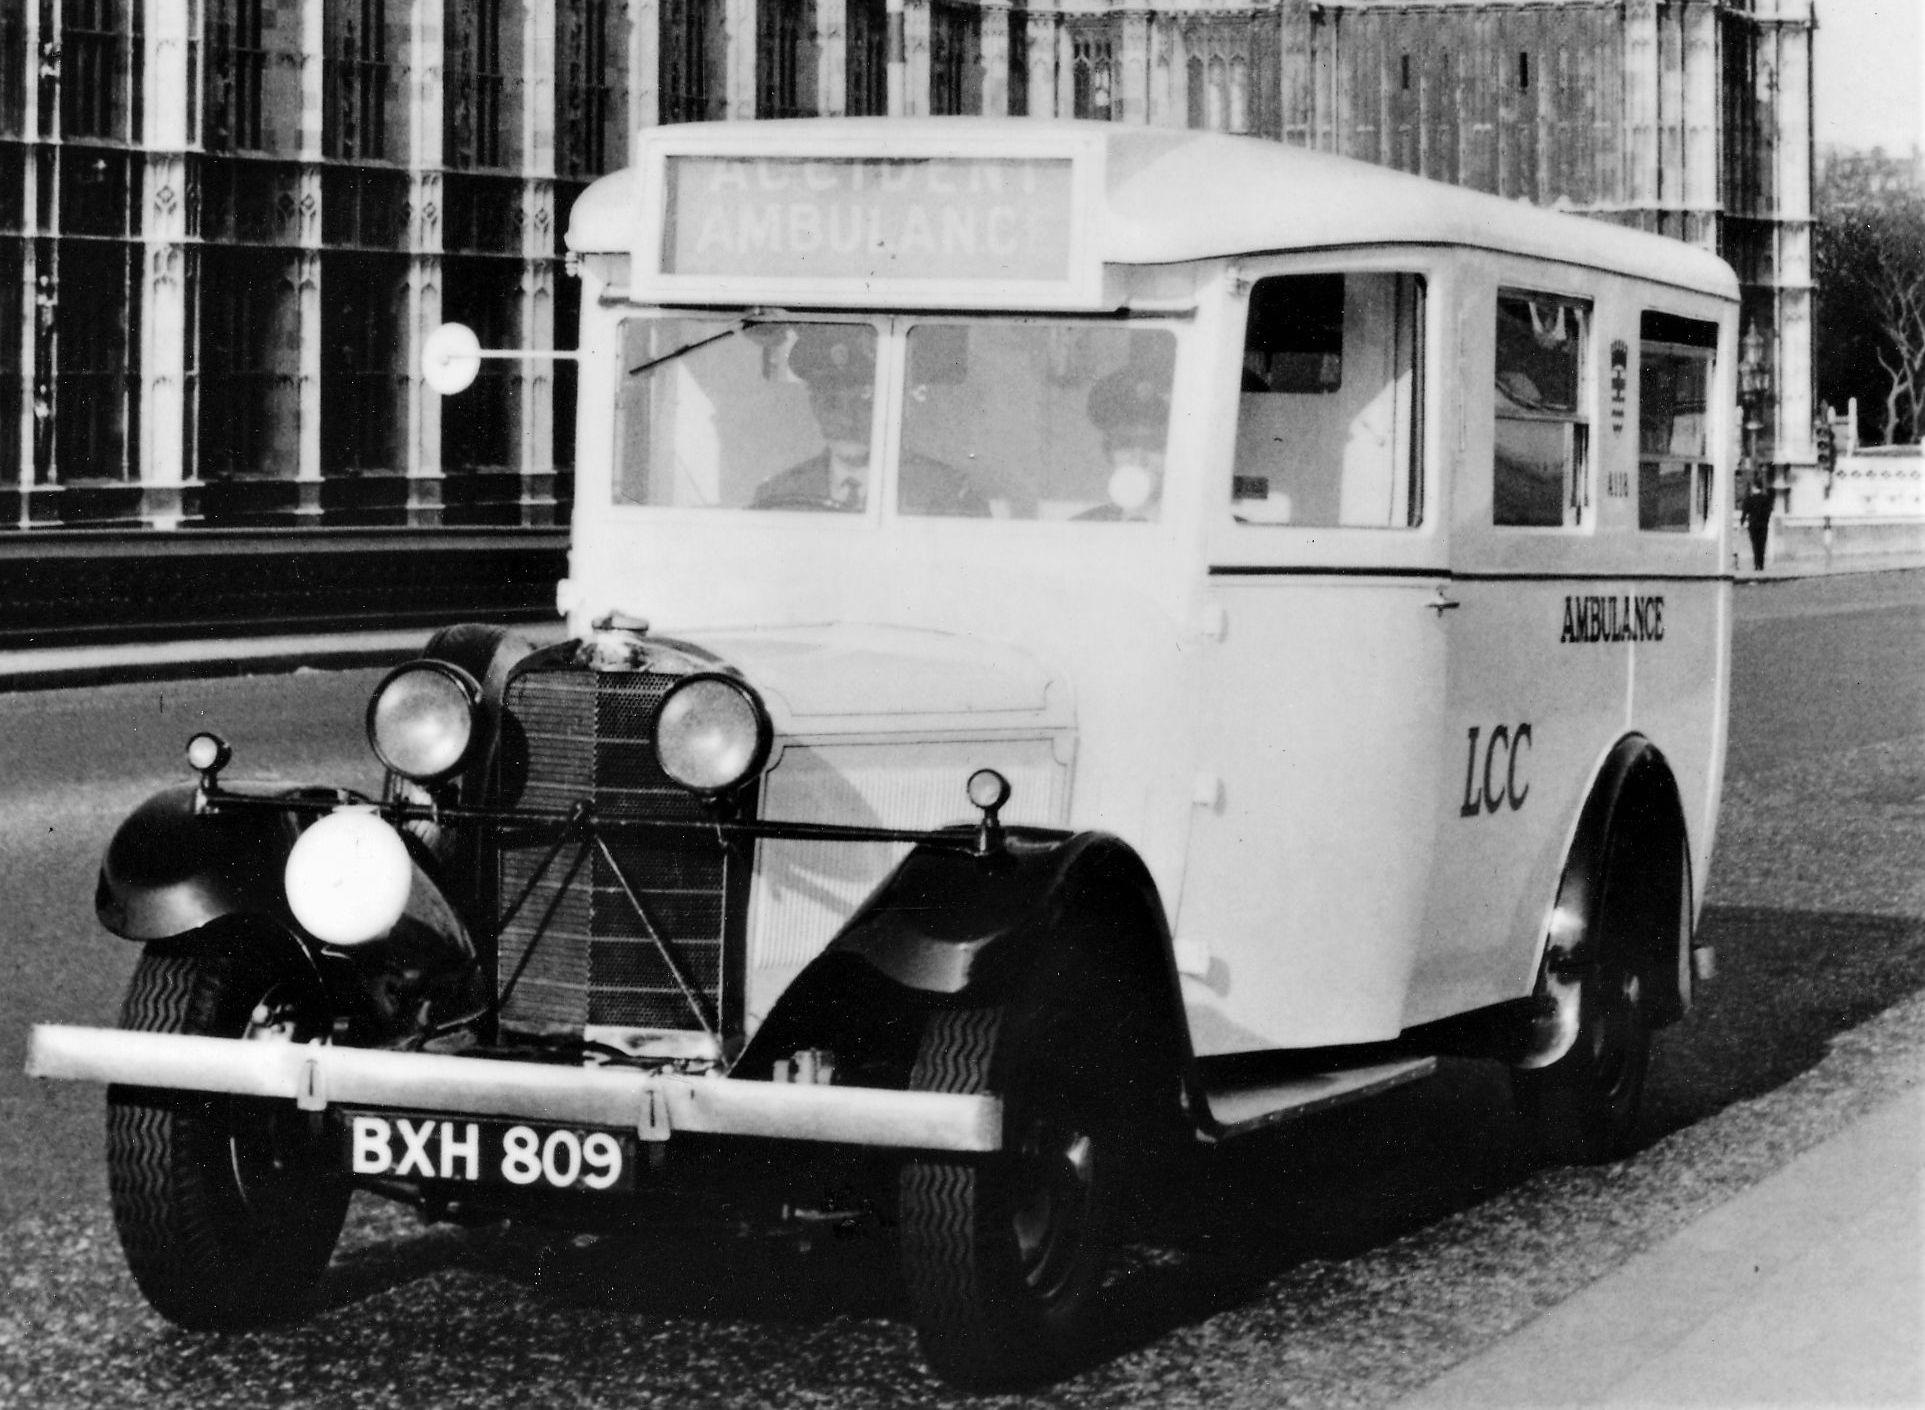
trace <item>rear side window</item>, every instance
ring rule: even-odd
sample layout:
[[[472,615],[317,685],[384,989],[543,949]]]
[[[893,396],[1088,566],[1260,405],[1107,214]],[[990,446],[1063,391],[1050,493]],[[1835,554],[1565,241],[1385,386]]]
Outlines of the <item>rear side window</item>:
[[[1591,306],[1579,301],[1542,294],[1499,291],[1496,325],[1493,523],[1511,527],[1577,527],[1590,501],[1588,388],[1585,373]]]
[[[1638,508],[1640,530],[1687,533],[1702,528],[1709,520],[1713,496],[1707,417],[1717,335],[1717,325],[1647,310],[1641,315],[1639,365],[1639,463]]]
[[[1424,281],[1412,274],[1358,272],[1268,277],[1252,287],[1242,363],[1231,511],[1239,522],[1274,525],[1389,528],[1415,527],[1422,520],[1421,387]]]

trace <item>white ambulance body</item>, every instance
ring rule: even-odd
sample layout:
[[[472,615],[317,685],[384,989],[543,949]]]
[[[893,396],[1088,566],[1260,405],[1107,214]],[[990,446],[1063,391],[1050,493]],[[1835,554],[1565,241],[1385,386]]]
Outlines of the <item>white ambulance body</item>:
[[[637,167],[588,193],[568,234],[586,282],[570,620],[580,631],[613,610],[724,649],[769,686],[779,736],[801,750],[792,806],[827,817],[837,806],[811,789],[848,790],[903,823],[903,770],[937,742],[983,736],[979,756],[1016,780],[1011,820],[1115,833],[1141,851],[1164,899],[1197,1053],[1362,1044],[1532,991],[1580,811],[1622,740],[1641,735],[1674,772],[1691,866],[1702,877],[1718,811],[1725,691],[1733,278],[1720,260],[1683,245],[1272,144],[1150,129],[976,120],[671,128],[647,135]],[[664,304],[698,337],[737,318],[859,320],[875,330],[877,460],[929,454],[995,483],[986,517],[908,513],[885,489],[859,514],[736,512],[685,493],[625,494],[623,332]],[[1102,490],[1080,393],[1096,375],[1048,397],[1050,347],[1129,329],[1171,347],[1166,479],[1154,519],[1089,521]],[[767,1003],[893,860],[823,878],[813,927],[769,893],[811,866],[801,846],[762,853],[762,939],[753,991]],[[1029,345],[977,356],[957,382],[918,378],[919,343],[966,334],[986,350],[1020,330]],[[938,769],[913,804],[932,825],[954,810],[951,774]],[[675,452],[724,462],[732,448],[718,440]],[[790,797],[780,759],[767,786]]]
[[[109,844],[95,905],[109,932],[144,945],[119,1029],[36,1028],[30,1071],[109,1083],[108,1171],[128,1263],[152,1305],[188,1327],[243,1327],[311,1306],[355,1186],[442,1212],[634,1223],[669,1189],[703,1196],[750,1168],[729,1142],[777,1140],[775,1167],[828,1201],[817,1217],[893,1224],[910,1309],[932,1365],[969,1385],[1027,1384],[1074,1367],[1102,1326],[1104,1264],[1143,1175],[1204,1146],[1421,1078],[1453,1054],[1507,1064],[1524,1124],[1554,1158],[1613,1159],[1634,1149],[1653,1029],[1683,1017],[1711,956],[1695,942],[1726,745],[1736,279],[1715,257],[1682,244],[1270,143],[1120,125],[939,119],[692,125],[643,132],[636,162],[577,201],[566,237],[582,290],[567,639],[543,645],[482,623],[448,627],[377,686],[366,719],[387,791],[228,788],[222,740],[189,742],[198,782],[150,798]],[[454,328],[430,337],[423,376],[452,395],[491,353]],[[852,1201],[851,1169],[882,1186]]]

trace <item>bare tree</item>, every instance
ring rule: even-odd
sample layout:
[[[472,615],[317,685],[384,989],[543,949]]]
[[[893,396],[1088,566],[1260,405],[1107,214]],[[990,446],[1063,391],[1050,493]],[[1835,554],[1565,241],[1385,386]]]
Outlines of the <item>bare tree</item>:
[[[1888,444],[1919,440],[1925,432],[1925,186],[1917,160],[1894,159],[1878,151],[1832,158],[1818,187],[1817,270],[1821,292],[1821,395],[1841,403],[1852,395],[1883,408],[1882,439]]]

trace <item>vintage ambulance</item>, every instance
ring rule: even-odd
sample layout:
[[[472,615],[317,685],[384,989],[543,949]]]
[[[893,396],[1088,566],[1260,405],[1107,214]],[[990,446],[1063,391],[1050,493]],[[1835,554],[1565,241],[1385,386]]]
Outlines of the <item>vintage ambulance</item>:
[[[1610,1160],[1633,1148],[1653,1029],[1684,1016],[1710,962],[1693,937],[1719,804],[1726,715],[1736,282],[1725,264],[1687,245],[1256,140],[1116,125],[962,119],[691,125],[644,132],[634,166],[594,185],[571,212],[571,265],[582,281],[576,507],[559,645],[480,624],[444,630],[375,689],[365,723],[389,782],[383,797],[231,786],[218,736],[189,741],[198,779],[144,803],[108,847],[96,902],[106,929],[145,946],[119,1029],[38,1028],[31,1071],[107,1083],[112,1203],[134,1278],[165,1317],[194,1328],[293,1316],[310,1303],[357,1186],[448,1213],[525,1215],[585,1227],[635,1219],[736,1169],[748,1141],[795,1185],[786,1202],[892,1229],[924,1354],[968,1385],[1020,1384],[1060,1372],[1086,1340],[1122,1209],[1171,1156],[1424,1077],[1444,1054],[1508,1064],[1524,1124],[1554,1159]],[[456,329],[433,338],[423,375],[454,395],[488,351]],[[865,1198],[810,1206],[824,1169],[877,1175]]]

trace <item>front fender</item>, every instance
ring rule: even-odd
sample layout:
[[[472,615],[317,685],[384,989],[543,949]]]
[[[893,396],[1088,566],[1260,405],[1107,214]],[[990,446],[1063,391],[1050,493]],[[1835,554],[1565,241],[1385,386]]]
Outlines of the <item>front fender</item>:
[[[300,927],[286,901],[285,864],[305,821],[297,812],[251,807],[212,812],[196,810],[194,785],[168,789],[149,798],[123,822],[109,843],[99,875],[95,905],[100,922],[111,934],[144,943],[176,939],[230,916],[253,915],[273,918],[311,950],[319,944]],[[393,944],[471,960],[475,952],[466,926],[439,879],[423,866],[424,851],[411,843],[412,879],[405,913],[391,937]],[[349,803],[359,799],[327,789],[326,795]]]
[[[178,937],[231,914],[268,914],[297,930],[285,899],[283,878],[286,860],[300,829],[292,814],[264,809],[236,809],[215,814],[196,810],[196,786],[186,785],[159,792],[140,805],[119,827],[108,844],[99,875],[95,904],[101,923],[111,934],[146,943]]]
[[[1107,926],[1087,912],[1130,910],[1130,929],[1152,928],[1150,935],[1118,936],[1170,949],[1167,928],[1153,883],[1132,850],[1112,835],[1091,832],[1072,836],[1011,834],[1005,853],[985,859],[928,844],[911,853],[859,909],[828,948],[828,954],[853,956],[903,987],[932,994],[991,1000],[1014,984],[1054,936],[1066,934],[1071,919],[1121,929],[1122,914],[1111,915]]]
[[[742,1075],[751,1075],[799,1047],[822,1045],[837,1049],[839,1065],[848,1046],[912,1057],[922,1014],[932,1003],[990,1004],[1015,999],[1042,967],[1082,961],[1122,969],[1143,985],[1179,1030],[1180,1001],[1167,924],[1154,882],[1136,854],[1117,838],[1101,833],[1063,834],[1010,832],[1006,852],[986,859],[928,843],[915,849],[863,904],[820,956],[790,985],[742,1058]]]

